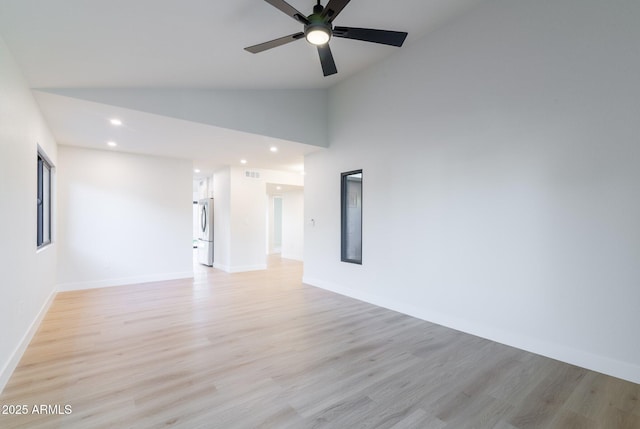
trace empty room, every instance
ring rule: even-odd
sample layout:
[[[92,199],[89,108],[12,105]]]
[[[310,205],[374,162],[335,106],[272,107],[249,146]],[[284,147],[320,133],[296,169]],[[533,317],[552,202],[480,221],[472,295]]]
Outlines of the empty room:
[[[76,0],[0,0],[0,428],[227,428],[640,429],[640,3],[636,0],[377,0],[150,0],[95,2]]]

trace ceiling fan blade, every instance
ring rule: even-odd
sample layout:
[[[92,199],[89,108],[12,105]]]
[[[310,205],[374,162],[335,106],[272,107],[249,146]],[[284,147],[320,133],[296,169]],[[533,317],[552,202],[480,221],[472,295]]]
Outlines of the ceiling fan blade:
[[[324,45],[321,45],[317,47],[324,76],[328,76],[337,73],[337,69],[328,43]]]
[[[244,48],[247,51],[255,54],[266,50],[270,49],[304,38],[304,33],[302,32],[297,33],[286,36],[266,42],[248,47]]]
[[[325,6],[323,11],[321,15],[323,17],[328,17],[328,22],[333,21],[343,9],[351,0],[330,0],[326,6]]]
[[[293,18],[299,22],[305,24],[309,24],[308,18],[288,3],[283,0],[265,0],[265,1]]]
[[[335,27],[333,30],[333,36],[370,42],[394,46],[398,47],[402,46],[408,34],[405,32],[371,29],[365,28],[343,27]]]

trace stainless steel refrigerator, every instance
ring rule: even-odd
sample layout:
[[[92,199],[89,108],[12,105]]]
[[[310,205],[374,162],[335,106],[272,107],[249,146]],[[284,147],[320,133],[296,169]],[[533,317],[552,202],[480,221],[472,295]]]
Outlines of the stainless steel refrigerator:
[[[213,266],[214,258],[214,253],[213,238],[214,240],[213,223],[214,218],[213,209],[213,198],[201,199],[198,204],[199,206],[198,251],[197,249],[198,262],[204,265]]]

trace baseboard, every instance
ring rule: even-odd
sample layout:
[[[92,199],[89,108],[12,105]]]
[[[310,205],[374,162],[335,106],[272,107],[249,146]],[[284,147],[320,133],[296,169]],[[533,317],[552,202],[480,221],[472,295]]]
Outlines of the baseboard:
[[[282,253],[280,258],[294,260],[299,261],[303,261],[303,255],[299,254],[294,254],[296,253],[291,254],[287,253]]]
[[[230,268],[228,265],[224,265],[216,262],[213,263],[213,268],[221,270],[226,272],[230,272]]]
[[[171,273],[156,274],[123,278],[108,279],[85,282],[78,282],[58,284],[58,291],[68,291],[92,289],[108,287],[119,286],[151,282],[172,280],[189,278],[193,278],[194,274],[192,270],[187,272]]]
[[[258,264],[258,265],[236,266],[231,266],[228,272],[231,273],[236,273],[254,271],[262,270],[266,270],[267,268],[267,264]]]
[[[53,290],[48,297],[16,348],[12,354],[10,359],[0,372],[0,392],[1,394],[20,361],[23,355],[38,329],[43,319],[51,305],[56,295],[57,291]]]
[[[268,265],[264,264],[252,265],[240,266],[233,266],[217,264],[214,261],[214,268],[222,270],[228,273],[237,273],[253,271],[266,270]]]
[[[604,356],[596,355],[589,352],[568,347],[561,344],[547,342],[539,339],[528,337],[509,331],[481,325],[435,312],[427,311],[413,305],[393,300],[317,279],[304,276],[303,283],[333,292],[368,303],[395,311],[430,322],[513,347],[598,372],[640,384],[640,366]]]

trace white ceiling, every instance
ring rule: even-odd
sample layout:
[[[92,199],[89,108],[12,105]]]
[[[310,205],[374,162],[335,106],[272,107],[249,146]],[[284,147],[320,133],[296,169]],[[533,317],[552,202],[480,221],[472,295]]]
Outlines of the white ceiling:
[[[338,69],[338,75],[323,78],[316,50],[302,40],[255,55],[244,51],[244,47],[300,31],[301,27],[297,22],[262,0],[123,0],[98,1],[76,0],[0,0],[0,33],[14,56],[31,88],[210,88],[225,89],[327,88],[392,55],[398,48],[344,39],[332,39],[331,46]],[[290,148],[292,159],[260,158],[266,137],[236,133],[209,126],[128,111],[130,132],[117,150],[173,156],[178,152],[182,157],[193,156],[196,163],[212,165],[236,160],[240,151],[260,161],[267,168],[278,168],[298,162],[310,147],[289,142],[279,144]],[[376,28],[409,32],[405,47],[453,17],[483,0],[409,0],[381,1],[353,0],[335,21],[334,25]],[[110,138],[102,125],[88,127],[81,119],[103,117],[109,109],[105,105],[38,93],[37,98],[43,109],[43,113],[59,143],[91,147]],[[310,14],[315,0],[289,0],[290,4],[305,14]],[[246,150],[227,147],[230,138]],[[178,137],[189,135],[190,144]]]
[[[225,165],[243,166],[249,169],[272,169],[299,173],[303,171],[304,155],[320,148],[314,146],[227,129],[214,126],[67,97],[38,91],[33,91],[38,103],[50,127],[56,131],[57,140],[67,145],[106,150],[114,150],[140,154],[148,154],[194,160],[194,168],[201,170],[198,176],[204,176]],[[111,118],[121,119],[123,125],[115,127],[109,123]],[[115,141],[118,146],[112,149],[107,146],[107,141]],[[279,150],[275,153],[269,149],[274,146]],[[245,159],[247,163],[241,164],[240,159]]]

